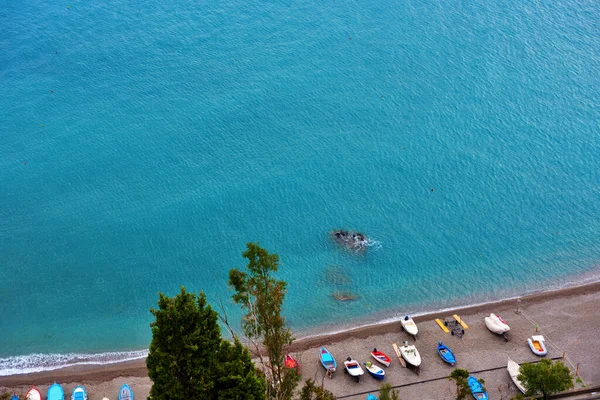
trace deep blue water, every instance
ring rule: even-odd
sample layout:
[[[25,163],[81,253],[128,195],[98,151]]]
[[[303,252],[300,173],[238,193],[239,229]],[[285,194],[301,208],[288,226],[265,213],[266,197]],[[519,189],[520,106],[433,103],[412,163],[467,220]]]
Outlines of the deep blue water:
[[[594,274],[600,262],[600,3],[594,1],[441,3],[430,1],[232,1],[119,2],[47,1],[3,2],[0,8],[0,358],[0,370],[8,371],[18,360],[5,358],[40,353],[91,353],[145,349],[150,341],[150,308],[156,304],[158,290],[174,295],[182,284],[192,291],[204,290],[215,306],[220,296],[232,318],[240,316],[226,285],[228,269],[245,265],[241,255],[247,242],[256,241],[282,258],[280,277],[290,282],[286,308],[289,324],[299,333],[404,314],[490,300],[556,286]],[[357,229],[379,243],[361,256],[332,245],[327,233],[334,228]],[[338,290],[360,295],[355,302],[339,303],[331,295]],[[29,368],[59,362],[21,357]]]

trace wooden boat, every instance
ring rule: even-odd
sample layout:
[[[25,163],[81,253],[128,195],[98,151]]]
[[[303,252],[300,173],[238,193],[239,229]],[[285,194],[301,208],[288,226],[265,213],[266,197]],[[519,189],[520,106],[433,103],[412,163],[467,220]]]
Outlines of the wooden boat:
[[[71,397],[71,400],[88,400],[88,396],[86,391],[84,387],[80,385],[78,385],[73,389]]]
[[[296,369],[299,373],[299,365],[297,361],[289,354],[286,354],[284,364],[286,368],[291,369]]]
[[[507,366],[507,370],[511,379],[515,385],[522,393],[526,393],[526,390],[522,383],[518,378],[520,368],[519,364],[518,364],[509,358]]]
[[[404,316],[406,317],[402,318],[400,322],[401,322],[402,328],[404,330],[408,333],[412,335],[416,338],[416,337],[418,333],[418,329],[416,324],[412,318],[408,316]]]
[[[61,385],[55,382],[48,388],[47,395],[47,400],[65,400],[64,393],[64,391]]]
[[[323,347],[320,350],[320,360],[322,365],[328,372],[332,373],[336,371],[337,365],[336,361],[335,360],[331,354]]]
[[[374,365],[370,362],[369,362],[364,363],[364,364],[368,373],[374,378],[379,380],[383,380],[385,377],[385,371],[379,367],[375,365]]]
[[[415,367],[419,367],[421,364],[421,358],[416,346],[412,345],[408,345],[408,341],[405,341],[403,346],[399,347],[402,356],[407,363]]]
[[[468,384],[470,388],[472,394],[475,399],[480,400],[488,400],[488,395],[479,381],[474,377],[473,376],[469,376],[468,380]]]
[[[387,355],[382,352],[378,351],[375,347],[371,353],[372,357],[379,362],[387,367],[389,367],[391,360]]]
[[[489,317],[485,317],[484,320],[487,328],[492,332],[499,335],[502,335],[510,331],[510,328],[506,322],[499,316],[495,314],[490,313]]]
[[[345,371],[351,376],[355,378],[358,383],[360,379],[360,378],[364,373],[358,362],[350,357],[349,356],[345,362],[344,360]]]
[[[119,392],[118,396],[118,400],[134,400],[134,394],[132,390],[127,384],[123,384],[120,389]]]
[[[530,348],[533,353],[539,356],[545,356],[547,353],[547,349],[544,342],[545,342],[544,337],[541,335],[533,335],[532,337],[527,339]]]
[[[440,341],[438,344],[437,351],[439,355],[442,359],[444,361],[452,366],[456,365],[456,360],[454,355],[452,351],[445,345]]]
[[[25,400],[42,400],[42,395],[40,391],[37,388],[33,387],[26,393],[25,398]]]

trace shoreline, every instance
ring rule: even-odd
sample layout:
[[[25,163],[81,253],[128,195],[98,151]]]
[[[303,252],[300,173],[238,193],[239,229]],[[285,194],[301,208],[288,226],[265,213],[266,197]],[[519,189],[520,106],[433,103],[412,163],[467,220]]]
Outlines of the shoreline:
[[[76,382],[86,384],[100,383],[110,381],[120,377],[133,377],[144,378],[148,376],[144,358],[139,359],[108,364],[86,365],[77,365],[46,371],[0,376],[0,387],[12,387],[50,384],[56,381],[65,382]],[[578,296],[600,292],[600,281],[553,290],[539,292],[490,302],[443,310],[424,313],[414,317],[415,321],[419,322],[441,318],[455,314],[479,314],[492,308],[516,308],[516,299],[521,299],[521,307],[526,306],[538,305],[547,301],[562,299],[573,296]],[[298,338],[289,348],[289,352],[302,352],[315,347],[356,339],[364,339],[372,336],[399,333],[398,321],[382,321],[382,322],[365,325],[341,331],[307,336]]]

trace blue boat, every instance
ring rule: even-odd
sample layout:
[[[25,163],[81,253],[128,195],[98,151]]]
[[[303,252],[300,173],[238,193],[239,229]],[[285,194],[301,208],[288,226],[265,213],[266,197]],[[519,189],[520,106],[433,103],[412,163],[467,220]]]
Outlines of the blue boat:
[[[374,378],[378,380],[383,380],[385,377],[385,373],[382,369],[375,365],[374,365],[370,362],[368,362],[364,363],[368,373]]]
[[[479,381],[474,377],[473,376],[469,376],[468,380],[468,384],[470,388],[472,394],[475,399],[480,400],[488,400],[488,395]]]
[[[334,373],[337,367],[337,364],[335,360],[331,354],[323,347],[320,350],[320,359],[321,363],[328,373]]]
[[[12,394],[11,400],[19,400],[19,396],[15,394],[13,396]]]
[[[88,398],[86,390],[83,386],[79,385],[73,389],[72,393],[71,400],[88,400]]]
[[[379,399],[375,396],[371,394],[368,394],[366,398],[366,400],[377,400]]]
[[[134,395],[132,390],[127,384],[123,384],[119,391],[118,398],[118,400],[134,400]]]
[[[61,385],[55,382],[48,388],[47,395],[47,400],[65,400],[64,391]]]
[[[438,346],[437,350],[439,355],[442,359],[444,361],[452,366],[456,365],[456,360],[454,355],[452,351],[445,345],[440,341],[439,343],[438,341]]]

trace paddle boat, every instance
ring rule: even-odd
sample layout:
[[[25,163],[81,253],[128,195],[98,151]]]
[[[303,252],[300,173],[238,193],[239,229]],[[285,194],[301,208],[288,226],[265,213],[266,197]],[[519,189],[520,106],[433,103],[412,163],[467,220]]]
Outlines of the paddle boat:
[[[389,367],[391,360],[387,355],[382,352],[378,351],[375,347],[371,353],[371,354],[373,358],[382,364],[387,367]]]
[[[515,385],[522,393],[526,393],[526,390],[522,383],[518,378],[520,367],[521,366],[509,358],[508,359],[507,370],[511,379]]]
[[[80,385],[78,385],[73,389],[71,397],[71,400],[88,400],[88,398],[87,393],[84,387]]]
[[[385,377],[385,371],[379,367],[375,365],[374,365],[370,362],[369,362],[364,363],[364,364],[368,373],[374,378],[378,380],[383,380]]]
[[[47,400],[65,400],[64,391],[61,385],[55,382],[48,388],[47,395]]]
[[[33,387],[26,393],[25,398],[25,400],[42,400],[42,395],[40,391],[37,388]]]
[[[372,394],[368,394],[366,397],[366,400],[378,400],[378,398]]]
[[[474,377],[470,375],[468,379],[468,384],[470,388],[472,394],[475,399],[480,400],[488,400],[488,395],[479,381]]]
[[[547,349],[545,345],[545,340],[543,336],[541,335],[533,335],[532,337],[527,339],[530,348],[533,353],[539,356],[545,356],[547,353]]]
[[[299,365],[297,361],[289,354],[286,354],[284,364],[286,368],[291,369],[296,369],[299,373]]]
[[[484,319],[486,327],[492,332],[499,335],[503,335],[511,330],[510,329],[509,325],[499,316],[493,313],[490,313],[489,317],[485,317]]]
[[[322,365],[327,371],[328,375],[331,374],[336,371],[337,365],[336,361],[335,360],[331,354],[323,347],[320,350],[320,360]]]
[[[118,396],[118,400],[134,400],[134,394],[132,390],[127,384],[123,384],[120,389],[119,392]]]
[[[408,316],[404,316],[406,317],[402,318],[400,322],[401,322],[402,328],[404,330],[415,337],[415,340],[418,333],[418,329],[416,324],[412,318]]]
[[[361,368],[359,363],[355,360],[350,357],[348,357],[344,362],[345,370],[349,375],[355,378],[358,383],[360,379],[360,378],[364,373],[363,369]]]
[[[445,345],[440,341],[438,344],[437,351],[440,357],[441,357],[443,361],[453,366],[456,364],[456,360],[454,355],[452,351]]]
[[[399,349],[404,360],[409,364],[415,367],[419,367],[421,364],[421,358],[416,346],[412,345],[408,345],[408,341],[405,341],[403,346],[400,346]]]

